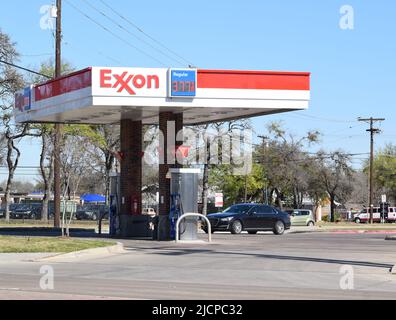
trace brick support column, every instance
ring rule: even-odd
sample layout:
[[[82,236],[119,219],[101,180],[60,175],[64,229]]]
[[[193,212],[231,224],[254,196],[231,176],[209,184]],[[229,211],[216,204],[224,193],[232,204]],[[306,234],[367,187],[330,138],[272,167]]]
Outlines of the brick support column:
[[[142,187],[142,122],[126,119],[121,121],[121,150],[122,154],[120,186],[121,200],[121,215],[120,219],[121,229],[122,236],[135,236],[134,223],[135,218],[141,216],[142,212],[142,195],[141,191]]]
[[[175,155],[175,151],[177,147],[183,144],[183,141],[176,141],[176,137],[178,132],[183,129],[183,113],[175,114],[171,112],[164,112],[159,114],[159,128],[162,135],[160,138],[160,147],[161,149],[159,171],[159,219],[158,240],[163,241],[170,240],[170,223],[169,219],[170,207],[170,179],[167,179],[166,176],[170,168],[182,167],[177,162]]]

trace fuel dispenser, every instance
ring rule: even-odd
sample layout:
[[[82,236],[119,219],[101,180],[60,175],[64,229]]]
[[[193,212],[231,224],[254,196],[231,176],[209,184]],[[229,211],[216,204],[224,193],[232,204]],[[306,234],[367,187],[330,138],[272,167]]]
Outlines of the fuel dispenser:
[[[171,196],[170,201],[170,210],[168,218],[170,225],[170,238],[175,240],[176,236],[176,223],[181,216],[186,213],[198,213],[198,190],[200,169],[175,168],[169,170]],[[109,211],[110,237],[122,236],[120,220],[121,211],[120,182],[120,174],[113,174],[110,178],[110,196]],[[198,217],[189,217],[184,219],[180,226],[180,240],[197,240]],[[156,232],[152,232],[152,230],[136,230],[136,223],[133,228],[136,232],[139,231],[155,236]],[[135,219],[148,219],[148,217],[142,216],[131,216]],[[133,213],[134,201],[131,202],[131,211]],[[158,218],[157,216],[154,225],[158,225]],[[148,225],[146,222],[144,226]]]
[[[171,229],[170,234],[172,241],[176,238],[175,230],[177,220],[185,213],[198,213],[198,190],[200,169],[174,168],[169,170],[170,176],[171,207],[169,216]],[[189,217],[184,219],[180,226],[180,239],[189,241],[198,239],[197,233],[198,229],[198,217]]]
[[[110,192],[109,215],[109,232],[110,236],[114,237],[115,236],[120,235],[120,225],[119,218],[121,205],[120,196],[120,174],[115,173],[110,175]]]

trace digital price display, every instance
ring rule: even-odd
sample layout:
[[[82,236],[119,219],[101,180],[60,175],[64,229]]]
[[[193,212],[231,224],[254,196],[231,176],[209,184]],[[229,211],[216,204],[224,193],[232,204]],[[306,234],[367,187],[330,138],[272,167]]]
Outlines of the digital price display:
[[[197,70],[191,69],[170,69],[170,97],[196,97],[197,81]]]

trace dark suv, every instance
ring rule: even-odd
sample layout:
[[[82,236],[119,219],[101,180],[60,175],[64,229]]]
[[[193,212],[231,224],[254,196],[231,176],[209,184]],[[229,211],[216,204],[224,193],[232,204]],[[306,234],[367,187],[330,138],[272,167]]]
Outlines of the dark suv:
[[[80,206],[77,208],[76,215],[76,219],[79,220],[93,220],[93,221],[106,218],[108,215],[108,206],[104,205],[83,205],[85,206]]]
[[[10,204],[9,206],[10,218],[11,216],[12,211],[16,209],[19,205],[17,204]],[[5,210],[6,212],[5,208],[0,208],[0,218],[5,218]]]
[[[229,231],[233,234],[239,234],[243,231],[246,231],[250,234],[255,234],[259,231],[273,231],[274,234],[278,235],[282,235],[284,231],[290,229],[291,223],[290,218],[288,214],[272,206],[259,204],[237,204],[230,207],[223,212],[214,214],[210,214],[207,216],[211,224],[212,232],[219,231]],[[208,232],[207,227],[203,226],[203,231]]]
[[[31,219],[35,220],[36,219],[40,219],[41,215],[41,207],[37,206],[30,205],[24,204],[22,204],[17,206],[11,211],[10,216],[11,219]]]

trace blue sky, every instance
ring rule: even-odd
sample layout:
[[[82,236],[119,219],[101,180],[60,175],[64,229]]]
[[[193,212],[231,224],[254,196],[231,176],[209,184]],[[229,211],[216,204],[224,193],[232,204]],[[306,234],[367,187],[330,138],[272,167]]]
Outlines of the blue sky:
[[[308,111],[256,118],[253,121],[257,134],[264,133],[266,122],[280,120],[290,132],[299,136],[312,129],[317,129],[323,133],[322,141],[312,151],[322,148],[329,151],[340,148],[351,153],[367,153],[369,138],[365,130],[367,126],[356,121],[357,117],[385,117],[386,121],[380,126],[384,133],[376,137],[377,148],[396,139],[394,92],[396,88],[396,63],[394,59],[396,48],[394,37],[396,33],[396,2],[390,0],[368,1],[355,1],[273,0],[269,1],[249,0],[154,1],[106,0],[109,4],[149,34],[200,68],[306,71],[312,72],[312,101]],[[63,24],[64,34],[63,57],[78,68],[94,65],[161,67],[159,63],[135,50],[98,27],[70,6],[70,2],[99,22],[168,66],[178,66],[173,62],[118,28],[80,0],[64,0]],[[52,3],[44,0],[14,0],[2,2],[0,14],[0,28],[11,36],[22,56],[20,64],[37,69],[42,61],[48,59],[54,48],[52,31],[40,29],[40,6]],[[38,166],[39,142],[28,140],[22,143],[23,154],[21,166]],[[341,6],[348,4],[354,8],[354,30],[342,30],[339,26]],[[113,18],[118,19],[98,0],[88,0],[95,6]],[[140,37],[139,33],[129,25],[125,24],[126,28]],[[20,169],[18,178],[22,178],[21,174],[36,172]],[[354,159],[355,166],[359,166],[361,156]],[[6,177],[0,169],[0,181]]]

